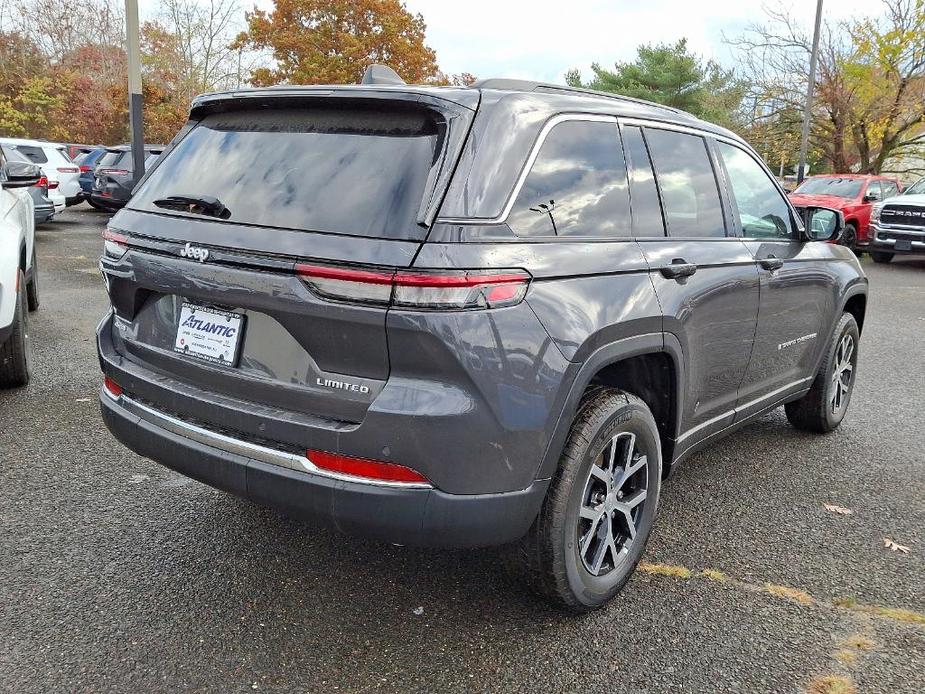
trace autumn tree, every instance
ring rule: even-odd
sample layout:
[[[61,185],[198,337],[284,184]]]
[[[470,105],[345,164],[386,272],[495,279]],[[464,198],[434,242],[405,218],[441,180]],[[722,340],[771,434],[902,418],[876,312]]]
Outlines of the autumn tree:
[[[630,62],[617,62],[611,71],[596,64],[592,64],[593,78],[584,84],[577,69],[566,72],[566,82],[571,86],[582,87],[644,99],[689,112],[699,117],[730,127],[737,125],[737,114],[746,88],[733,72],[710,60],[704,60],[689,50],[686,39],[682,38],[673,44],[642,45],[637,48],[637,58]]]
[[[270,51],[274,61],[274,67],[260,67],[251,71],[250,81],[256,85],[269,85],[286,82],[296,84],[350,84],[359,82],[367,66],[372,63],[387,63],[408,83],[420,83],[438,76],[435,52],[425,44],[425,25],[422,15],[409,12],[400,0],[277,0],[274,9],[269,12],[257,8],[246,14],[248,29],[237,37],[234,47]]]
[[[903,153],[925,155],[925,0],[881,0],[881,11],[870,19],[822,23],[810,144],[834,170],[877,173],[887,170],[897,171],[890,160]],[[751,25],[743,35],[728,42],[738,49],[738,58],[753,86],[747,98],[759,105],[753,126],[781,133],[789,131],[789,114],[802,109],[807,80],[812,31],[796,22],[783,5],[766,8],[767,21]]]

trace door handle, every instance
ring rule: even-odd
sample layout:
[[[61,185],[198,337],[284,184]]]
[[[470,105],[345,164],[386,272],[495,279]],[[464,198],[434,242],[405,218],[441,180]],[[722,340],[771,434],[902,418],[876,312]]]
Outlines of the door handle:
[[[759,260],[760,265],[766,270],[773,271],[781,268],[784,263],[782,259],[777,258],[772,255],[767,256],[769,257]]]
[[[671,263],[660,268],[660,271],[663,276],[670,279],[679,279],[691,276],[698,270],[695,264],[689,263],[685,260],[680,258],[674,258]]]

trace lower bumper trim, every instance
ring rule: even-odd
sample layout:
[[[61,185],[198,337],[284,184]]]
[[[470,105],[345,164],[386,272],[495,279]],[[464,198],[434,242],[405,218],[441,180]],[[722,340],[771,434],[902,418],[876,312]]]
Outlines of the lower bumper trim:
[[[270,449],[233,438],[236,447],[214,445],[217,440],[198,440],[185,430],[183,435],[166,426],[163,412],[157,420],[143,410],[124,406],[130,398],[115,398],[102,391],[100,401],[104,422],[115,437],[133,451],[194,479],[292,515],[325,522],[342,531],[381,541],[418,546],[474,547],[504,544],[522,537],[530,527],[544,499],[549,480],[538,480],[524,490],[493,494],[466,495],[448,494],[437,489],[387,486],[316,474],[305,469],[300,460],[298,466],[279,464],[280,458],[269,463],[264,452]]]

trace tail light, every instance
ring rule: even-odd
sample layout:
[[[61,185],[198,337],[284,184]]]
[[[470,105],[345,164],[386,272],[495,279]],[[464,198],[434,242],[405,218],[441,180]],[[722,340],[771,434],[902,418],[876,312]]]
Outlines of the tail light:
[[[47,177],[41,176],[36,184],[36,187],[47,189],[49,186],[49,182]]]
[[[92,168],[88,165],[80,165],[79,170],[83,173],[91,172]]]
[[[118,398],[122,395],[123,391],[121,386],[108,376],[104,376],[104,380],[103,385],[106,392],[114,398]]]
[[[311,464],[320,470],[354,477],[364,480],[418,486],[432,486],[422,474],[410,468],[398,464],[363,458],[352,457],[315,450],[307,450],[306,457]]]
[[[531,276],[522,270],[415,271],[371,270],[302,263],[295,266],[296,271],[316,294],[329,299],[419,309],[445,310],[450,309],[476,309],[495,308],[519,304],[525,295]]]
[[[97,172],[98,175],[112,174],[115,175],[127,175],[131,173],[129,170],[122,169],[108,168],[98,169]]]
[[[58,188],[59,184],[60,183],[56,180],[48,180],[48,184],[47,184],[49,189],[54,189]]]
[[[104,254],[110,258],[119,259],[123,257],[128,249],[128,237],[122,234],[117,233],[106,227],[102,233],[102,237],[104,240]]]
[[[67,174],[75,173],[79,173],[80,169],[77,167],[57,167],[57,172],[62,173],[69,173]]]

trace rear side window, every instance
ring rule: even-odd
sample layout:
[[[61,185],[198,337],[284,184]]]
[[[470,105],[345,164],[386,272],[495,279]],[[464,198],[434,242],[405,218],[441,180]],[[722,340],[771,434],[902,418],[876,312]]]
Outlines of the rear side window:
[[[721,204],[715,175],[704,139],[699,136],[666,130],[646,128],[645,133],[653,163],[665,213],[669,237],[725,237],[725,229]]]
[[[630,126],[623,129],[624,145],[629,173],[630,189],[633,223],[633,235],[637,237],[664,237],[665,233],[664,223],[653,171],[646,145],[640,127]]]
[[[625,163],[615,122],[572,120],[557,124],[549,132],[511,209],[507,223],[518,236],[571,236],[616,237],[630,235],[629,201]]]
[[[33,163],[40,164],[44,164],[48,162],[48,157],[42,147],[29,145],[18,145],[14,148],[28,158]]]
[[[427,231],[416,223],[438,148],[438,127],[431,113],[421,110],[388,112],[321,108],[299,110],[238,111],[207,116],[178,144],[131,200],[130,207],[159,213],[184,214],[163,208],[164,200],[173,195],[216,197],[230,213],[229,222],[390,239],[422,239]]]

